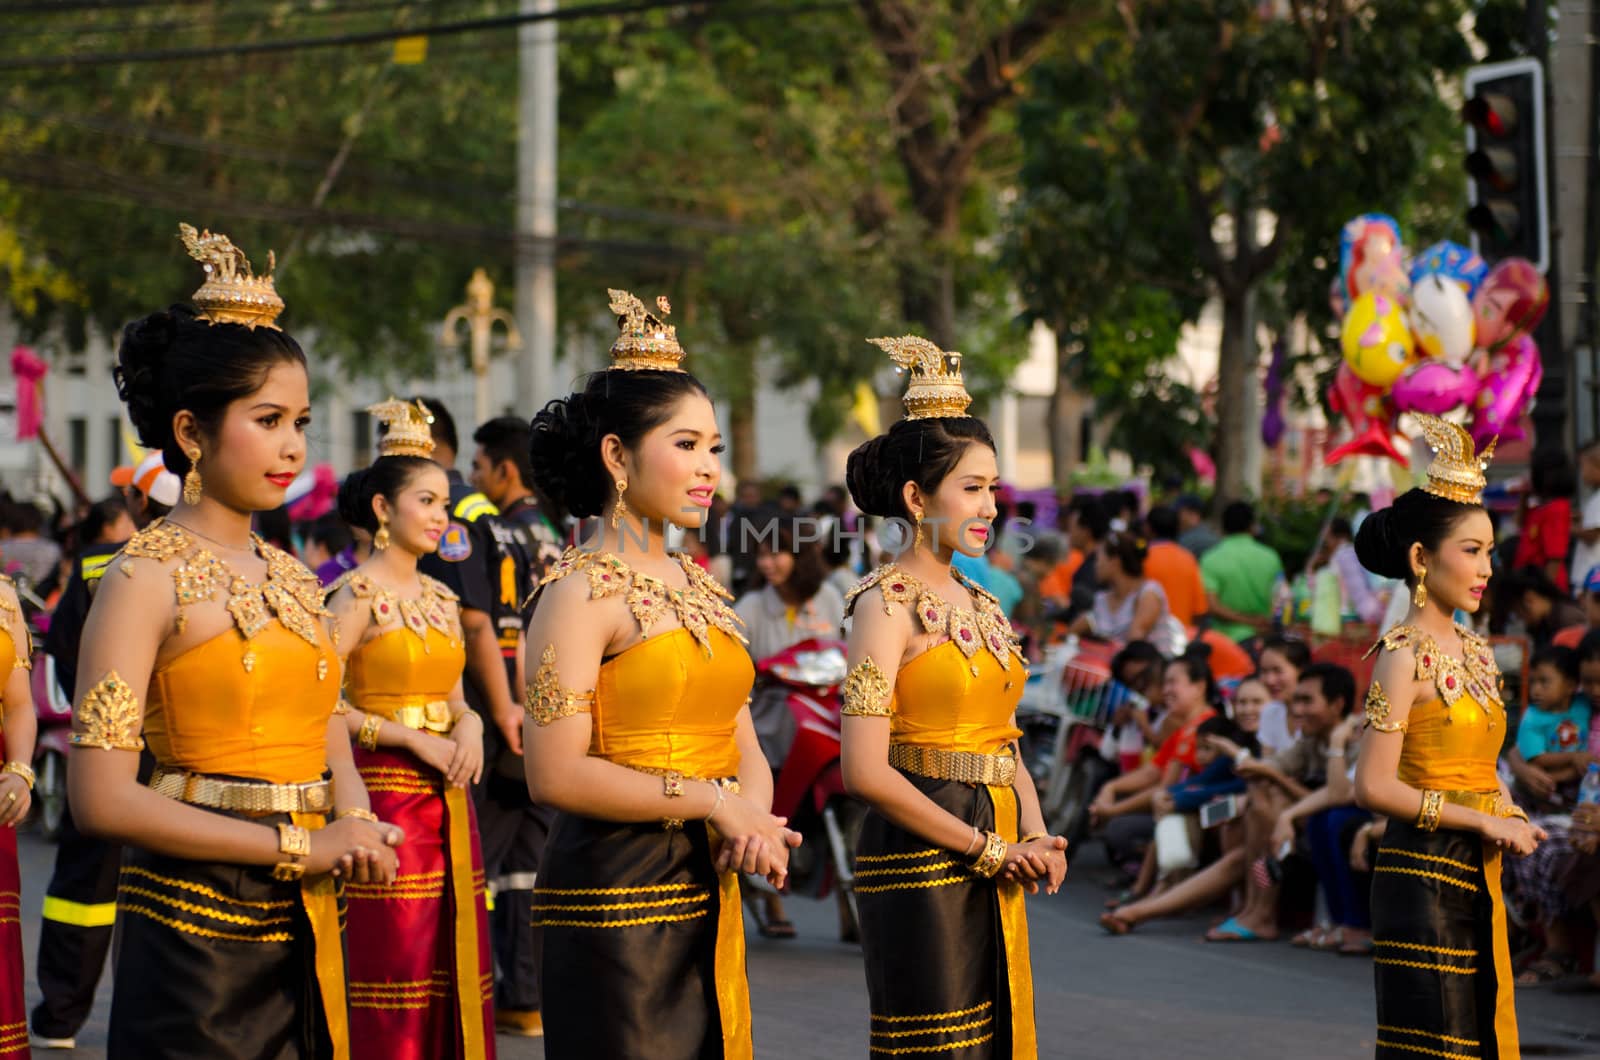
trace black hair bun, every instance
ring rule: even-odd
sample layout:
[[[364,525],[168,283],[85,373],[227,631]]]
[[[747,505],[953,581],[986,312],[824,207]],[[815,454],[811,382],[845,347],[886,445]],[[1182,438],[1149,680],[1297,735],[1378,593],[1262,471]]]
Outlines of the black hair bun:
[[[585,392],[576,392],[565,398],[551,401],[533,417],[530,426],[530,460],[534,481],[543,494],[571,515],[580,518],[600,515],[608,495],[608,477],[599,456],[600,422],[590,397]]]
[[[868,440],[851,452],[847,458],[846,483],[855,506],[867,515],[881,517],[904,517],[902,502],[894,468],[886,458],[886,451],[890,443],[888,433]]]
[[[368,489],[369,469],[356,469],[347,474],[339,486],[336,504],[338,514],[347,526],[361,528],[371,532],[376,530],[376,518],[371,505],[372,495]]]
[[[178,334],[179,314],[192,318],[181,306],[149,314],[130,323],[124,329],[113,374],[118,393],[127,406],[130,418],[143,445],[154,448],[165,448],[169,440],[171,413],[163,396],[168,389],[164,383],[169,356]]]
[[[1354,541],[1357,557],[1364,568],[1381,577],[1402,580],[1408,579],[1411,573],[1409,561],[1409,543],[1399,539],[1404,535],[1397,533],[1399,500],[1394,506],[1370,513],[1362,522]]]

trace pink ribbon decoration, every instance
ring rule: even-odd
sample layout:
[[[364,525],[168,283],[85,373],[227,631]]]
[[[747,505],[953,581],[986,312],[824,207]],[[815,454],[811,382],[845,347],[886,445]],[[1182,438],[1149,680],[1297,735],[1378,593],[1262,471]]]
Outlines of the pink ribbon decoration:
[[[11,367],[16,383],[16,407],[17,441],[26,441],[38,435],[43,422],[43,394],[42,383],[48,371],[48,364],[40,358],[27,346],[17,344],[11,353]]]

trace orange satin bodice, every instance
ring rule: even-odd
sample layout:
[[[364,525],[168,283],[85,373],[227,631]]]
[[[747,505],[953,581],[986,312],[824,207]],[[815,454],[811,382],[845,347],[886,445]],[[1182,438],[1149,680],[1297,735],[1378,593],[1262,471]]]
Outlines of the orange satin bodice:
[[[1470,695],[1463,695],[1451,705],[1438,696],[1411,707],[1401,751],[1398,773],[1399,780],[1418,789],[1487,792],[1497,791],[1499,783],[1495,765],[1505,737],[1505,712],[1486,708]]]
[[[149,748],[163,768],[256,779],[276,783],[298,783],[319,778],[325,772],[327,724],[338,702],[338,660],[329,636],[321,631],[316,645],[273,620],[248,640],[233,626],[173,658],[152,673],[145,703],[144,734]]]
[[[8,628],[0,625],[0,691],[3,689],[17,663],[15,641]]]
[[[401,707],[416,707],[449,699],[462,675],[466,659],[465,644],[429,626],[421,637],[405,627],[397,627],[368,640],[352,651],[346,662],[346,695],[352,705],[365,712],[392,718]]]
[[[735,730],[738,713],[747,704],[754,676],[753,663],[737,638],[714,626],[706,634],[709,653],[701,648],[689,631],[681,626],[648,639],[601,664],[592,713],[590,754],[627,766],[680,772],[687,776],[717,778],[737,775],[741,763]]]
[[[891,703],[891,742],[943,749],[993,754],[1017,739],[1021,734],[1011,721],[1022,692],[1027,673],[1019,666],[1004,667],[988,652],[976,652],[969,661],[952,641],[946,641],[916,657],[898,671]]]

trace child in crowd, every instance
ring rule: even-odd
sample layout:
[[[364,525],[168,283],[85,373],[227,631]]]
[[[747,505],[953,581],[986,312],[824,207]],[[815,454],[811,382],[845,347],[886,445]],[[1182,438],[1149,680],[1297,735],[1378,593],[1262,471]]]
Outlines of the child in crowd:
[[[1589,752],[1590,704],[1586,698],[1576,695],[1580,674],[1579,653],[1571,648],[1552,646],[1536,652],[1529,668],[1529,708],[1520,720],[1516,741],[1517,750],[1525,762],[1549,775],[1556,785],[1556,796],[1542,800],[1537,793],[1523,788],[1522,793],[1534,800],[1536,809],[1547,809],[1556,804],[1556,797],[1568,804],[1574,800],[1577,786],[1592,759]]]
[[[1275,636],[1266,639],[1261,650],[1258,666],[1258,676],[1266,690],[1269,700],[1262,712],[1259,733],[1262,754],[1270,757],[1289,748],[1298,736],[1298,728],[1292,725],[1287,703],[1302,671],[1311,663],[1310,649],[1305,642],[1291,637]]]

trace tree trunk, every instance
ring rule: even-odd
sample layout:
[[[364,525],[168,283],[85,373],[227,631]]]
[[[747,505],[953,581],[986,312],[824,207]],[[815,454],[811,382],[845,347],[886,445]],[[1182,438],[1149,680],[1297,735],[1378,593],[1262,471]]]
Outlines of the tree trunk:
[[[1058,490],[1065,490],[1070,472],[1077,462],[1077,436],[1080,429],[1076,415],[1077,402],[1072,383],[1069,364],[1070,358],[1059,332],[1056,335],[1057,381],[1047,412],[1047,426],[1050,448],[1052,481]]]
[[[1260,357],[1255,335],[1252,288],[1233,290],[1224,288],[1223,293],[1223,323],[1220,347],[1216,409],[1217,426],[1214,456],[1217,467],[1216,499],[1221,503],[1260,495],[1260,476],[1258,370]]]
[[[733,473],[737,482],[760,480],[759,455],[756,430],[756,398],[753,386],[749,390],[742,389],[731,397],[729,404],[729,420],[731,461]]]
[[[954,263],[940,251],[938,236],[932,236],[921,245],[925,260],[902,264],[900,282],[903,313],[908,324],[919,327],[925,337],[944,350],[957,349],[955,316]]]

